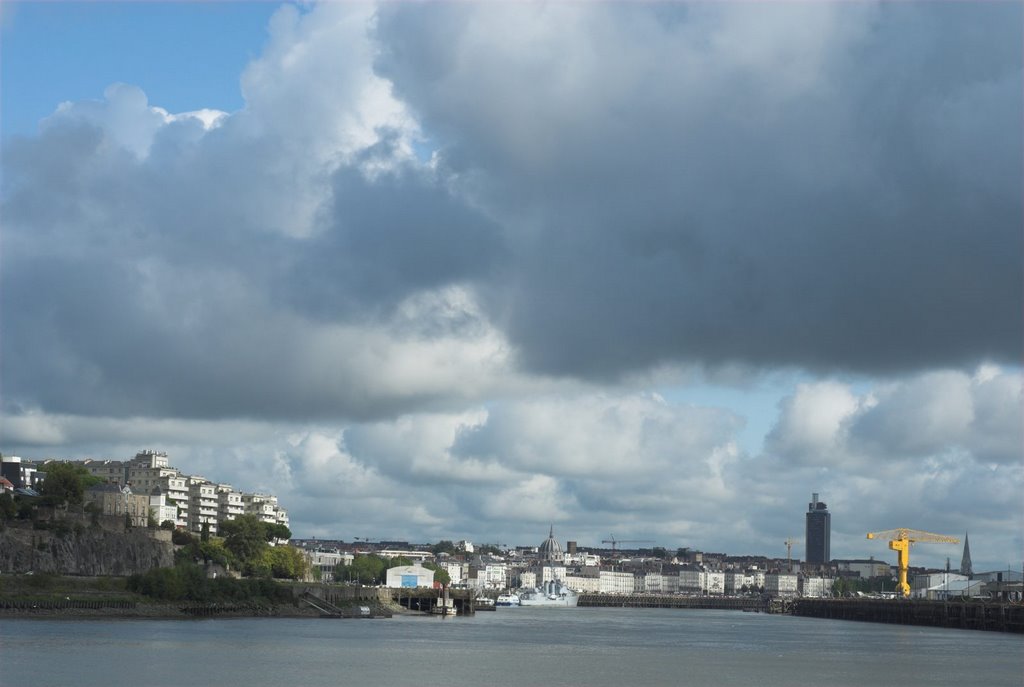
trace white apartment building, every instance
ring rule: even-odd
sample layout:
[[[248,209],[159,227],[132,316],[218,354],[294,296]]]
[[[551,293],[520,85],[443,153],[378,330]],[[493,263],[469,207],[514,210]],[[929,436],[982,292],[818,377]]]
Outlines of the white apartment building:
[[[798,575],[789,573],[770,573],[765,575],[765,592],[771,596],[782,597],[796,597],[798,590]]]
[[[558,580],[564,580],[567,574],[567,568],[564,566],[549,566],[545,565],[540,567],[537,572],[540,577],[541,584]]]
[[[568,575],[562,582],[571,589],[580,593],[600,593],[600,578],[592,576],[580,576]]]
[[[832,578],[814,577],[804,577],[801,582],[801,594],[803,597],[818,598],[830,597],[834,580]]]
[[[743,572],[737,571],[728,571],[724,573],[725,575],[724,583],[725,589],[725,594],[730,595],[735,595],[740,594],[745,583],[746,578]]]
[[[192,476],[188,478],[189,492],[189,512],[188,529],[195,533],[202,533],[204,524],[208,525],[209,534],[216,534],[217,528],[219,504],[215,485],[201,476]]]
[[[83,461],[70,461],[83,467],[93,476],[101,479],[105,482],[124,484],[126,477],[125,463],[121,461],[104,460],[100,461],[91,459],[87,459]]]
[[[247,494],[243,493],[242,500],[245,514],[257,516],[263,522],[288,526],[287,512],[280,508],[276,496],[259,493]]]
[[[155,486],[149,493],[149,510],[158,525],[163,524],[166,520],[177,524],[178,516],[178,507],[168,502],[167,497],[160,486]]]
[[[176,527],[186,529],[189,525],[190,500],[189,487],[189,480],[187,476],[177,473],[170,475],[162,477],[159,485],[166,498],[167,503],[177,507]]]
[[[227,521],[232,520],[245,513],[242,497],[242,493],[233,489],[231,484],[217,484],[215,489],[218,501],[218,517],[219,521]]]
[[[440,567],[444,569],[448,573],[451,584],[460,584],[468,577],[469,569],[468,564],[456,561],[448,561],[439,563]]]
[[[599,567],[601,558],[599,555],[583,552],[571,553],[564,553],[564,562],[566,566],[583,567]]]
[[[715,595],[720,596],[725,593],[725,573],[720,571],[709,571],[705,573],[705,593],[709,595]]]
[[[687,570],[680,570],[678,574],[678,589],[679,593],[694,595],[701,595],[707,590],[705,572],[700,570],[689,569]]]
[[[209,523],[211,535],[217,533],[217,522],[233,519],[243,514],[257,515],[262,522],[289,525],[287,511],[278,504],[276,496],[265,494],[246,494],[235,490],[229,484],[214,484],[200,476],[189,476],[170,466],[167,453],[144,449],[129,461],[99,460],[65,461],[86,468],[90,474],[110,483],[130,486],[136,494],[150,495],[154,487],[160,487],[164,500],[164,515],[169,515],[171,506],[176,507],[176,517],[159,518],[158,523],[171,518],[177,527],[201,534],[203,523]]]
[[[765,572],[761,570],[753,570],[747,572],[744,577],[744,584],[749,587],[755,587],[763,589],[765,586]]]
[[[603,570],[599,572],[599,592],[610,594],[633,594],[635,587],[634,574],[630,572],[609,571]]]

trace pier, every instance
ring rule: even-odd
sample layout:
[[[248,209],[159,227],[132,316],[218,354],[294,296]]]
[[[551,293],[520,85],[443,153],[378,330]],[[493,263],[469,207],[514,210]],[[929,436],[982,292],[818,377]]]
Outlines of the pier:
[[[795,599],[791,605],[791,612],[798,616],[912,625],[1024,633],[1024,604],[968,600],[946,601],[864,599],[805,599]]]
[[[769,602],[759,597],[711,597],[656,594],[627,594],[623,595],[603,594],[580,594],[578,603],[578,607],[615,607],[648,608],[707,609],[717,609],[767,612],[771,610]]]
[[[428,613],[433,613],[438,606],[442,590],[423,587],[416,588],[398,588],[386,590],[391,596],[391,600],[401,606],[410,610]],[[475,598],[476,590],[456,589],[449,589],[449,596],[457,614],[461,616],[474,615],[476,611],[494,610],[493,600]]]

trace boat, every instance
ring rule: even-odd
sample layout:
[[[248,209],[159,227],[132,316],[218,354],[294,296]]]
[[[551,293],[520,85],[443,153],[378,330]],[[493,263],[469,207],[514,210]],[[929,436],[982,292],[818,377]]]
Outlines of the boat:
[[[442,591],[435,604],[431,609],[431,614],[438,615],[445,617],[456,616],[457,610],[454,605],[454,599],[450,598],[449,589],[446,585]]]
[[[496,606],[504,607],[519,606],[520,604],[520,599],[518,595],[514,593],[510,593],[508,594],[502,594],[497,597],[496,602]]]
[[[577,593],[564,585],[557,579],[543,584],[540,588],[519,592],[520,606],[525,607],[577,607],[579,597]]]

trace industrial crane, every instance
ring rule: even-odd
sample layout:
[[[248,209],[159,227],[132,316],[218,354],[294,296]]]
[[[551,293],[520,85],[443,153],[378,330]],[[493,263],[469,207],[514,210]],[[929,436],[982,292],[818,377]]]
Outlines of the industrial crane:
[[[792,547],[795,542],[792,538],[787,538],[784,543],[787,549],[787,570],[790,574],[793,571],[791,553]]]
[[[626,540],[616,539],[613,534],[609,536],[612,537],[608,540],[602,540],[602,543],[610,543],[611,545],[612,554],[614,555],[616,549],[616,545],[622,543],[653,543],[654,540]]]
[[[907,581],[907,577],[909,565],[909,548],[911,543],[926,542],[959,544],[958,538],[905,528],[894,529],[866,534],[867,539],[887,539],[889,548],[898,552],[898,574],[899,578],[898,587],[904,597],[910,597],[910,587]]]

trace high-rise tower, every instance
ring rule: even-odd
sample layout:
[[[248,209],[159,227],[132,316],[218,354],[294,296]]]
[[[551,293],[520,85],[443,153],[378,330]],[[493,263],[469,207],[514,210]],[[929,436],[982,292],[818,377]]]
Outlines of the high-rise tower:
[[[827,565],[830,560],[830,514],[825,503],[818,500],[818,493],[812,493],[812,500],[808,505],[808,511],[806,515],[805,542],[805,556],[807,565]]]

